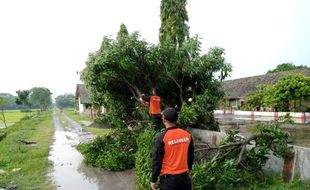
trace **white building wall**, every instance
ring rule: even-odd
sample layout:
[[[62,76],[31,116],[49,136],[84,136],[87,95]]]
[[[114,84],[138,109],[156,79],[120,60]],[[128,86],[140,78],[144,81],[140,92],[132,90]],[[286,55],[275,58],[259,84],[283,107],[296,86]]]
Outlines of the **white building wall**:
[[[84,113],[85,112],[85,108],[83,104],[81,104],[81,101],[79,96],[78,101],[79,109],[79,113]]]

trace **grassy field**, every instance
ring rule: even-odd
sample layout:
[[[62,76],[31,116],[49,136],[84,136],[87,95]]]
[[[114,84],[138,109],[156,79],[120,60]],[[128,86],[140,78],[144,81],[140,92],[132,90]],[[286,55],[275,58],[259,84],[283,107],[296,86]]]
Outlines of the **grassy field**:
[[[94,134],[101,136],[107,135],[110,131],[110,129],[101,128],[97,127],[85,126],[82,121],[93,121],[89,116],[84,114],[80,114],[76,112],[72,109],[64,109],[64,113],[70,118],[78,123],[82,126],[87,130],[93,133]]]
[[[4,113],[6,120],[7,126],[10,126],[17,122],[24,117],[28,115],[32,115],[36,113],[35,109],[33,112],[22,112],[19,110],[5,110]],[[3,122],[1,120],[0,122],[0,128],[3,128],[4,126]],[[1,118],[3,116],[1,115],[0,115]]]
[[[0,129],[7,131],[7,136],[0,143],[0,169],[6,172],[0,175],[0,189],[6,187],[11,184],[17,185],[18,189],[54,189],[54,188],[47,174],[49,173],[50,168],[50,164],[48,160],[49,150],[53,135],[53,127],[52,112],[47,112],[30,119],[24,119],[18,122],[6,129]],[[38,142],[33,145],[27,145],[18,141],[20,140],[33,141]]]

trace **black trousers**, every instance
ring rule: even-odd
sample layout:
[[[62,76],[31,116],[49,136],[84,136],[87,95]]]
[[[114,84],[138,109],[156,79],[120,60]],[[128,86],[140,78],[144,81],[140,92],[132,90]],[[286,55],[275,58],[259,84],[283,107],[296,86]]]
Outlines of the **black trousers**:
[[[160,114],[154,114],[156,115],[151,114],[151,118],[153,123],[155,126],[155,130],[161,130],[163,127],[162,118]]]
[[[192,188],[191,179],[187,173],[182,173],[184,174],[172,175],[165,175],[160,177],[160,190],[191,190]]]

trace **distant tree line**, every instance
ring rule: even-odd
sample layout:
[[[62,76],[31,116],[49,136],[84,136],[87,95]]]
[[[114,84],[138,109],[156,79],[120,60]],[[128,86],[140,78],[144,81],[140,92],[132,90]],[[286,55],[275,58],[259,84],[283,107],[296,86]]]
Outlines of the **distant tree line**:
[[[6,104],[1,107],[4,109],[24,109],[24,110],[33,108],[36,109],[47,110],[48,108],[52,106],[52,101],[51,96],[52,94],[48,88],[42,87],[35,87],[29,90],[20,90],[16,91],[17,96],[14,96],[10,94],[6,93],[0,93],[0,97],[5,100]]]
[[[6,103],[5,105],[2,105],[4,110],[20,109],[24,107],[21,105],[16,104],[15,99],[16,97],[11,94],[7,93],[0,93],[0,98],[4,100],[3,101],[7,102]]]
[[[63,94],[65,95],[60,95],[55,98],[55,102],[57,107],[61,109],[66,108],[74,108],[76,104],[75,96],[72,94]]]

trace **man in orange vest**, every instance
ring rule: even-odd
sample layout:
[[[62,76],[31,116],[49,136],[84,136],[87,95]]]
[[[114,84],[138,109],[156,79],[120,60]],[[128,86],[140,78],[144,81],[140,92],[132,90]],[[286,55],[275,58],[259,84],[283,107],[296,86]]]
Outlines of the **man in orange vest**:
[[[187,131],[183,129],[177,127],[176,124],[178,118],[178,114],[174,108],[167,108],[162,112],[162,116],[163,122],[166,128],[165,130],[157,136],[155,144],[153,151],[152,160],[152,169],[151,186],[152,190],[156,190],[156,182],[158,177],[160,176],[160,190],[191,190],[192,182],[191,184],[190,171],[191,171],[194,159],[194,147],[192,138],[191,134]]]
[[[156,91],[157,90],[153,88],[152,92],[152,96],[148,97],[144,96],[143,98],[142,96],[143,101],[148,102],[149,104],[149,113],[151,117],[153,123],[154,123],[156,131],[157,130],[161,130],[159,129],[163,128],[161,117],[161,101],[159,96],[157,95]]]

